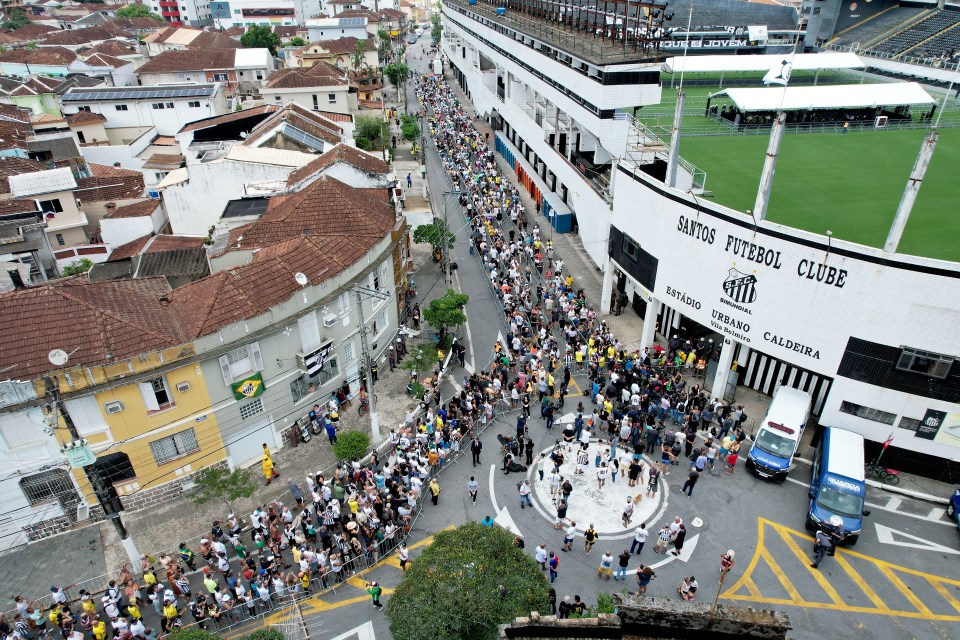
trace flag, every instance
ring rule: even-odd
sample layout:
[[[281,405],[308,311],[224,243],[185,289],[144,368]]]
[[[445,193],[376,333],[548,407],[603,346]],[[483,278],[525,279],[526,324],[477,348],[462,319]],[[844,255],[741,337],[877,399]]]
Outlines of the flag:
[[[763,78],[764,85],[777,84],[784,86],[788,84],[792,71],[792,62],[787,59],[783,59],[778,66],[772,67]]]
[[[333,343],[329,342],[310,354],[304,357],[304,364],[307,370],[307,374],[310,378],[319,375],[333,347]]]
[[[256,397],[262,394],[265,388],[265,385],[260,372],[258,372],[242,380],[231,385],[231,389],[234,393],[235,399],[239,400]]]
[[[883,445],[883,449],[886,450],[892,442],[894,439],[892,432],[891,434],[886,441],[884,441]]]

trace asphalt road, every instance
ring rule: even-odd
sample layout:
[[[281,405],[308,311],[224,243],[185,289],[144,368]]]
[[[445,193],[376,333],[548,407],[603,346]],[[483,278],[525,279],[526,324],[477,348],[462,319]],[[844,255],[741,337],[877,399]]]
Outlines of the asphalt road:
[[[794,627],[792,638],[880,639],[960,637],[960,535],[940,507],[871,488],[867,494],[870,511],[858,544],[824,560],[819,570],[809,568],[813,540],[804,529],[809,468],[800,464],[783,484],[773,484],[753,477],[741,465],[732,476],[704,473],[691,498],[679,492],[685,469],[678,467],[665,480],[666,491],[655,518],[646,524],[652,535],[642,553],[631,562],[631,571],[640,561],[655,567],[657,577],[648,589],[651,595],[673,596],[683,576],[696,575],[700,585],[699,600],[710,601],[717,596],[720,554],[734,548],[737,562],[719,592],[719,604],[772,608],[788,612]],[[553,513],[551,504],[521,511],[517,505],[516,475],[505,476],[493,467],[499,461],[496,433],[512,433],[516,414],[504,414],[483,434],[483,464],[475,469],[466,456],[441,471],[440,482],[443,489],[438,507],[427,504],[411,535],[413,559],[434,531],[499,513],[499,521],[520,531],[530,553],[542,541],[549,550],[559,551],[562,536],[540,512]],[[378,580],[385,589],[384,602],[402,577],[394,556],[322,599],[310,599],[302,609],[311,638],[321,640],[390,639],[386,615],[374,609],[362,588],[365,580]],[[486,365],[502,322],[481,268],[467,250],[466,233],[459,233],[454,254],[459,266],[454,284],[471,298],[468,308],[470,347],[467,360],[479,369]],[[587,556],[579,539],[570,553],[562,554],[559,578],[555,586],[559,597],[579,595],[588,603],[595,603],[598,591],[615,592],[636,586],[632,575],[623,583],[596,580],[599,555],[607,547],[617,556],[626,541],[601,539],[594,554]],[[652,553],[656,529],[677,514],[688,524],[687,545],[679,558]],[[428,160],[428,177],[438,215],[441,193],[451,188],[435,157]],[[531,436],[538,445],[549,445],[557,436],[546,432],[543,421],[535,418],[530,421]],[[471,504],[465,488],[470,475],[476,476],[481,488],[477,505]],[[452,229],[464,220],[452,196],[447,205]],[[426,36],[412,48],[414,58],[429,41]],[[415,73],[428,61],[413,60],[411,66]]]

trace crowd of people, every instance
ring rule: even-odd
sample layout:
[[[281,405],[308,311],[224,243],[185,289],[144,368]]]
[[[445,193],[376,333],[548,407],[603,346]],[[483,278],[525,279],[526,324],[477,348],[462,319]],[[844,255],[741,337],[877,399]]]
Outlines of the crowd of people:
[[[686,459],[689,472],[684,490],[691,496],[698,477],[719,460],[729,474],[735,467],[747,417],[742,407],[713,399],[694,381],[720,349],[709,339],[682,340],[674,334],[665,348],[658,345],[631,349],[624,345],[598,316],[535,221],[528,218],[517,187],[499,173],[488,133],[481,135],[472,117],[442,78],[425,75],[415,79],[417,94],[443,165],[457,188],[470,225],[472,249],[478,254],[505,316],[506,346],[499,345],[491,370],[468,377],[462,396],[476,395],[489,408],[501,405],[518,411],[516,434],[503,435],[503,473],[526,469],[521,463],[532,464],[533,443],[529,440],[527,424],[535,404],[550,431],[557,411],[564,407],[572,375],[586,375],[589,386],[558,439],[567,443],[538,458],[536,480],[548,483],[557,508],[556,528],[566,530],[560,551],[571,551],[577,525],[565,516],[574,490],[569,480],[558,476],[566,455],[575,457],[578,475],[593,461],[599,490],[621,471],[631,486],[647,487],[647,496],[655,493],[659,478]],[[615,558],[609,549],[602,555],[597,577],[609,579],[617,562],[617,579],[624,578],[632,554],[641,552],[647,535],[645,522],[637,527],[633,547]],[[658,550],[680,554],[686,529],[679,516],[658,532]],[[552,583],[558,578],[559,556],[541,544],[534,553]],[[641,563],[637,572],[638,589],[642,594],[655,574]],[[697,581],[691,576],[678,590],[685,599],[693,600]],[[590,553],[597,536],[592,524],[585,531],[584,553]],[[522,506],[529,501],[530,487],[518,484]],[[654,455],[660,463],[644,468],[643,453]],[[630,524],[633,503],[624,506],[624,527]],[[586,452],[592,441],[600,443],[592,461]]]

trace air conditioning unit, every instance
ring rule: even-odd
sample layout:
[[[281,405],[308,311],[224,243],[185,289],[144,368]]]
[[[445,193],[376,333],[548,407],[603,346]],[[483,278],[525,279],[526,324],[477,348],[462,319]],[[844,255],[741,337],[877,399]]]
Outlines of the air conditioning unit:
[[[104,406],[107,414],[114,414],[122,412],[125,406],[119,401],[113,401],[105,404]]]
[[[330,314],[323,317],[323,323],[325,328],[329,328],[335,325],[338,320],[338,316],[334,314]]]
[[[82,522],[88,520],[90,516],[90,506],[84,503],[82,503],[77,505],[76,520],[78,522]]]
[[[190,386],[189,382],[181,382],[176,385],[176,390],[180,393],[184,393],[190,390]]]

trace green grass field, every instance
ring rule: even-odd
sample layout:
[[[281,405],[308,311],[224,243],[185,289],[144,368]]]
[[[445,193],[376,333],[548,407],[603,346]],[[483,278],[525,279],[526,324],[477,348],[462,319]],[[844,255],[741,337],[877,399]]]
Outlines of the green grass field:
[[[787,134],[783,137],[768,214],[768,220],[817,233],[832,230],[833,237],[876,247],[882,247],[925,133],[921,130],[852,132],[845,136],[830,134]],[[960,261],[960,217],[955,199],[960,193],[960,182],[955,175],[960,163],[960,129],[943,129],[925,179],[899,247],[900,253]],[[748,136],[682,137],[680,155],[707,173],[706,189],[712,192],[714,201],[741,211],[753,209],[768,139],[768,135]]]

